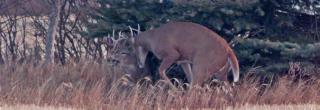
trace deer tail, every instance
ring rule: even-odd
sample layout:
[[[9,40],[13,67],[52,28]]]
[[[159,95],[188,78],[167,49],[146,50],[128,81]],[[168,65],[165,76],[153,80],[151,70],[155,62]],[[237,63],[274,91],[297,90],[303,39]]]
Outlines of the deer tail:
[[[239,71],[240,71],[239,68],[239,64],[237,58],[232,50],[230,52],[229,50],[228,57],[228,61],[231,66],[232,71],[233,75],[233,82],[238,82],[239,80],[240,75],[238,74],[240,74]]]

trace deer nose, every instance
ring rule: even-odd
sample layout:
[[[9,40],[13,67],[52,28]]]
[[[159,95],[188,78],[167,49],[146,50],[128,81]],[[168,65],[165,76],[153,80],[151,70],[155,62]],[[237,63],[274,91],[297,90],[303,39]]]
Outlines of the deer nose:
[[[138,63],[138,65],[140,69],[144,67],[144,65],[140,63]]]

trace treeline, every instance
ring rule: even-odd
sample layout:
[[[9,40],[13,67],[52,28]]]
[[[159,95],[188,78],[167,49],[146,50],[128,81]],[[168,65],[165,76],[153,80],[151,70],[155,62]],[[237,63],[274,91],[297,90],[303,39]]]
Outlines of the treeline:
[[[235,43],[234,48],[240,61],[243,70],[260,65],[265,72],[284,72],[288,67],[290,62],[302,62],[302,64],[317,64],[317,60],[320,55],[317,53],[319,45],[318,43],[320,35],[319,27],[320,2],[311,0],[300,1],[298,0],[159,0],[101,0],[98,1],[99,7],[95,7],[96,14],[91,15],[92,19],[97,21],[88,24],[88,30],[86,35],[93,37],[97,37],[104,36],[109,33],[114,29],[119,30],[126,30],[128,26],[134,26],[141,25],[142,30],[147,30],[158,26],[169,21],[188,21],[201,24],[215,31],[225,38],[227,41]]]
[[[107,49],[111,47],[101,43],[101,38],[90,38],[81,34],[87,29],[86,24],[87,21],[85,12],[88,6],[86,6],[88,1],[82,0],[60,0],[59,5],[57,0],[41,0],[41,2],[37,2],[37,0],[27,1],[29,0],[12,0],[0,1],[1,10],[0,17],[0,62],[1,64],[13,62],[26,63],[32,63],[39,64],[45,60],[46,50],[46,43],[51,42],[53,43],[51,56],[55,64],[64,64],[70,62],[78,62],[82,59],[101,61],[101,60],[106,58],[105,54]],[[55,16],[59,16],[57,22],[57,23],[52,40],[48,40],[47,37],[49,29],[51,29],[49,15],[53,13],[53,11]],[[50,9],[55,8],[60,10],[59,12]],[[47,9],[42,12],[41,9]]]

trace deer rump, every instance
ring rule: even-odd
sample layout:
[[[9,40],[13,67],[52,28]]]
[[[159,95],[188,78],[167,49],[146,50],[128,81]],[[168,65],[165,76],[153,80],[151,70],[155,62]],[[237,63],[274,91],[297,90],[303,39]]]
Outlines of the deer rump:
[[[169,80],[165,73],[166,70],[174,63],[180,64],[182,67],[186,75],[188,80],[192,85],[197,84],[201,84],[210,78],[214,76],[220,80],[226,81],[227,76],[227,72],[232,69],[234,81],[236,83],[239,79],[239,68],[238,61],[234,53],[228,44],[224,39],[214,32],[207,28],[198,24],[193,23],[189,22],[170,22],[155,29],[146,31],[141,33],[134,39],[135,51],[138,57],[139,63],[144,64],[147,51],[148,52],[152,52],[158,59],[162,60],[160,65],[159,70],[160,77],[165,80]]]

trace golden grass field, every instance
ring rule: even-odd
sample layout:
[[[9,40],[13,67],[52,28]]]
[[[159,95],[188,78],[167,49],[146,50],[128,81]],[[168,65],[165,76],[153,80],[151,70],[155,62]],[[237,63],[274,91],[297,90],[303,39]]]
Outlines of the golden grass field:
[[[290,77],[285,76],[277,78],[272,84],[260,84],[256,78],[247,76],[242,77],[239,85],[236,85],[230,93],[232,96],[231,98],[219,89],[219,87],[205,87],[193,88],[188,91],[183,90],[179,84],[177,90],[168,89],[162,81],[152,84],[147,79],[144,83],[136,84],[132,83],[121,76],[123,75],[120,70],[116,68],[112,68],[105,64],[99,64],[92,62],[84,61],[77,64],[57,65],[41,66],[43,65],[35,66],[32,64],[5,64],[0,66],[0,110],[92,110],[148,110],[155,109],[160,110],[167,109],[174,110],[215,109],[238,110],[320,110],[320,80],[314,79],[306,81],[302,80],[294,80]]]
[[[9,105],[4,105],[0,107],[0,110],[82,110],[80,109],[71,108],[65,107],[47,106],[39,106],[31,104],[29,105],[15,105],[7,106]]]
[[[320,109],[320,105],[306,104],[302,104],[304,105],[245,105],[238,108],[229,107],[225,109],[227,110],[318,110]],[[0,106],[0,110],[84,110],[81,108],[61,107],[53,106],[40,106],[34,105],[30,104],[32,105],[13,105],[11,106],[5,105],[1,107]],[[202,108],[202,110],[211,110],[213,109],[207,108]],[[187,108],[183,108],[183,110],[190,110]]]

